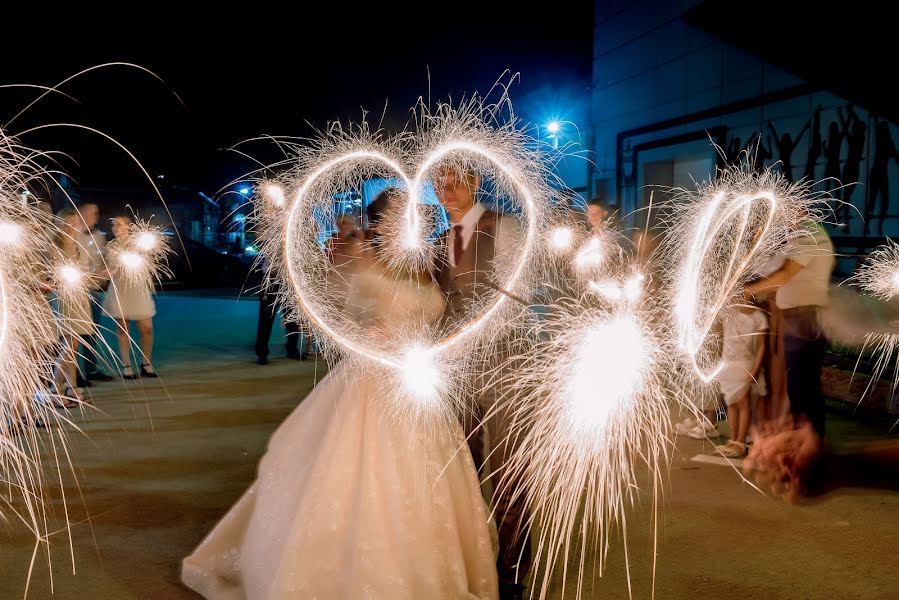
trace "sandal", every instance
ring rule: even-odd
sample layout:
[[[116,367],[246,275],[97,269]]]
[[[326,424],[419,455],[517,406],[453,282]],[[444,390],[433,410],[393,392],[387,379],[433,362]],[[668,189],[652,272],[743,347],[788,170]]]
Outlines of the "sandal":
[[[748,448],[747,444],[738,442],[730,439],[726,444],[717,446],[715,448],[716,452],[720,455],[726,458],[738,459],[746,457],[748,453]]]
[[[79,388],[73,388],[67,385],[63,399],[68,401],[68,404],[64,404],[63,407],[67,409],[82,405],[93,404],[90,400],[84,397],[82,390]]]
[[[57,407],[65,409],[72,409],[77,407],[81,404],[76,398],[80,399],[76,392],[68,385],[62,395],[57,394],[53,399],[53,402]]]
[[[151,364],[147,363],[148,364],[142,364],[140,368],[140,376],[150,378],[158,378],[158,375],[153,368]]]

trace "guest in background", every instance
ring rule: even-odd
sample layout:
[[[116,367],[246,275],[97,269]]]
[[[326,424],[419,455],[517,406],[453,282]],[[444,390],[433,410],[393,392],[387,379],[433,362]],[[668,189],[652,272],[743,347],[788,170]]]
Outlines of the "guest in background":
[[[80,369],[79,382],[87,386],[93,381],[110,381],[114,379],[100,368],[103,359],[100,351],[103,341],[99,334],[106,288],[109,283],[104,257],[106,242],[106,234],[98,228],[99,218],[99,207],[94,203],[85,203],[80,206],[79,211],[81,219],[82,234],[80,242],[89,259],[91,307],[93,322],[98,333],[84,340],[81,354],[83,365]]]
[[[148,285],[135,283],[117,274],[116,269],[112,268],[109,289],[103,304],[104,311],[116,321],[119,346],[124,378],[131,380],[141,377],[158,378],[152,363],[153,340],[154,334],[152,318],[157,313],[152,294],[152,290]],[[133,222],[129,216],[117,216],[110,221],[114,238],[128,238]],[[139,344],[140,369],[134,369],[132,364],[131,345],[132,339],[129,333],[130,322],[136,323],[140,339]]]

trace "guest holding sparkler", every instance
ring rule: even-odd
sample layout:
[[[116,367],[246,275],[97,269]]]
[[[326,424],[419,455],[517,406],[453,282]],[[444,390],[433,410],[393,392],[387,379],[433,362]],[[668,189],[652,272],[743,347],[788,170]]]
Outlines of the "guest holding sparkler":
[[[152,365],[153,338],[154,334],[152,319],[156,312],[150,285],[138,277],[129,277],[126,270],[140,268],[142,264],[125,264],[126,260],[117,265],[110,261],[110,286],[103,304],[104,311],[116,321],[120,355],[123,367],[123,378],[132,380],[141,377],[154,378],[158,376]],[[128,216],[119,216],[111,219],[112,233],[118,244],[127,244],[134,221]],[[132,339],[129,334],[129,324],[135,321],[140,338],[139,349],[140,368],[135,370],[132,366],[131,349]],[[131,253],[123,253],[123,257]]]
[[[787,373],[787,390],[792,415],[788,422],[760,428],[749,459],[760,468],[775,472],[790,464],[789,479],[795,483],[794,488],[818,485],[821,480],[823,463],[820,458],[825,430],[825,403],[821,387],[821,376],[827,341],[822,332],[818,320],[819,310],[828,304],[830,278],[835,262],[832,242],[821,225],[810,220],[800,225],[800,230],[787,246],[783,266],[771,274],[746,285],[745,296],[749,298],[776,290],[775,303],[782,310],[784,350]]]
[[[85,402],[82,389],[77,387],[77,348],[81,340],[87,339],[96,334],[96,329],[91,313],[89,295],[78,290],[71,293],[57,293],[57,308],[61,324],[62,349],[56,375],[56,389],[65,397],[73,399],[77,402]],[[81,217],[75,208],[65,208],[57,214],[60,224],[60,229],[55,238],[55,244],[64,260],[68,262],[71,268],[88,272],[90,259],[80,244],[81,234]],[[65,407],[71,406],[66,402]]]
[[[818,310],[828,303],[830,279],[835,263],[832,241],[821,225],[809,220],[790,242],[785,253],[786,259],[780,269],[765,277],[746,285],[746,296],[752,297],[776,290],[775,300],[783,315],[784,325],[784,342],[787,371],[787,384],[792,413],[796,417],[804,417],[809,420],[817,433],[823,438],[825,427],[824,399],[821,390],[821,373],[827,342],[820,329],[817,319]]]
[[[79,211],[81,218],[82,236],[80,243],[89,258],[91,309],[95,327],[99,330],[103,309],[103,302],[108,281],[108,276],[104,258],[104,252],[106,244],[106,234],[97,227],[99,220],[99,209],[97,204],[88,202],[81,205]],[[83,375],[84,383],[89,386],[91,381],[111,381],[112,377],[102,371],[100,367],[101,358],[99,352],[102,343],[100,335],[96,335],[86,339],[83,345],[84,368],[80,371],[79,376]]]

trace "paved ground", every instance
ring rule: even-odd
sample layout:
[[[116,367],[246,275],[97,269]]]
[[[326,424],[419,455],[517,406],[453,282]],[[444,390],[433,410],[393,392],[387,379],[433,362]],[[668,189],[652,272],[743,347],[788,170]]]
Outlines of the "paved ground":
[[[74,575],[65,531],[51,537],[52,566],[48,568],[46,553],[38,552],[28,598],[48,598],[52,571],[54,598],[111,600],[196,598],[179,584],[179,563],[254,478],[256,464],[270,434],[323,374],[322,365],[277,359],[263,368],[254,364],[252,350],[257,303],[207,295],[201,299],[172,295],[159,299],[157,364],[163,379],[149,382],[108,383],[92,388],[98,412],[76,416],[86,435],[72,437],[71,449],[77,463],[80,490],[69,483],[65,486],[75,557]],[[899,546],[899,492],[868,488],[844,488],[801,506],[789,506],[757,493],[728,468],[689,460],[709,447],[705,442],[678,440],[661,507],[655,597],[660,598],[756,599],[838,598],[895,599],[899,593],[896,551]],[[0,523],[0,599],[23,597],[34,541],[17,522]],[[651,598],[652,569],[651,504],[647,496],[629,517],[629,555],[634,598]],[[622,546],[618,541],[609,550],[604,578],[588,582],[584,598],[628,598]],[[864,424],[846,415],[830,415],[831,434],[839,447],[886,434],[883,423]],[[59,485],[48,484],[57,523],[63,522]],[[284,352],[273,344],[273,357]],[[557,584],[553,597],[562,597]]]

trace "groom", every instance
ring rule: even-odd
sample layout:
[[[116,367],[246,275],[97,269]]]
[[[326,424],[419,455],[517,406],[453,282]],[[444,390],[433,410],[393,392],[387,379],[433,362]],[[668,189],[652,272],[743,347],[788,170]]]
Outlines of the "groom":
[[[433,180],[436,194],[447,214],[451,227],[442,235],[439,246],[445,250],[439,256],[436,276],[439,286],[447,299],[442,324],[451,329],[465,323],[473,305],[481,298],[495,294],[493,266],[494,257],[500,250],[513,251],[519,238],[518,220],[489,210],[477,200],[477,192],[481,182],[478,173],[451,165],[443,165],[435,169]],[[498,522],[499,552],[497,563],[501,600],[522,599],[524,591],[523,583],[531,563],[530,541],[524,526],[527,522],[523,495],[513,496],[514,486],[504,485],[500,494],[494,494],[494,513]],[[476,389],[480,389],[478,398],[462,420],[475,465],[481,473],[485,463],[484,432],[489,438],[492,448],[489,473],[501,473],[513,450],[513,442],[510,438],[511,416],[502,410],[483,421],[484,414],[493,412],[503,393],[494,385],[482,386],[482,381],[475,381]]]

